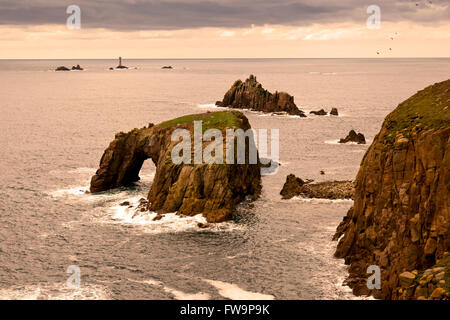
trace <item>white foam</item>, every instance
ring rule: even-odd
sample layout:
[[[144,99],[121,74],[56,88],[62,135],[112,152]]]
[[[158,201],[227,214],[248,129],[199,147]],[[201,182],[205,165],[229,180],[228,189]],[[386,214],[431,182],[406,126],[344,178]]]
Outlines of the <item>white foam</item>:
[[[84,186],[79,186],[77,187],[70,188],[64,189],[62,189],[50,192],[50,195],[53,197],[58,197],[72,195],[78,196],[81,195],[85,195],[89,190],[89,188]]]
[[[337,145],[341,145],[346,146],[344,145],[360,146],[365,147],[369,146],[372,142],[372,140],[370,140],[366,139],[366,144],[359,144],[355,142],[339,143],[340,139],[336,140],[328,140],[323,143]]]
[[[126,201],[130,202],[130,206],[121,206],[118,204],[109,208],[112,213],[109,220],[108,218],[102,220],[103,223],[127,224],[142,228],[145,233],[159,234],[160,233],[171,233],[192,231],[201,232],[207,231],[210,232],[225,232],[239,229],[243,227],[231,221],[215,224],[209,224],[209,227],[205,229],[201,229],[198,227],[198,223],[207,224],[207,219],[200,214],[193,216],[181,216],[176,213],[170,213],[164,214],[160,220],[152,221],[157,215],[157,213],[149,211],[139,212],[135,211],[141,197],[134,197],[136,198],[122,199],[121,202]]]
[[[128,279],[128,280],[133,282],[145,284],[161,288],[161,289],[170,294],[177,300],[208,300],[210,299],[210,295],[206,293],[201,292],[195,293],[186,293],[182,291],[171,288],[166,286],[161,282],[151,279],[139,281],[130,279]]]
[[[210,108],[222,108],[220,107],[215,104],[197,104],[198,107],[201,108],[207,109]]]
[[[318,72],[312,71],[314,72],[308,72],[308,74],[315,75],[335,75],[338,73],[334,72]]]
[[[353,200],[351,199],[332,199],[312,198],[305,198],[300,196],[296,196],[292,198],[291,197],[290,201],[299,201],[306,202],[314,204],[333,203],[337,204],[340,203],[348,204],[349,203],[353,203]]]
[[[229,299],[236,300],[273,300],[276,298],[272,295],[252,292],[241,289],[240,287],[234,284],[214,280],[202,279],[206,282],[218,289],[218,293],[222,296]]]
[[[5,289],[0,289],[0,300],[105,300],[109,298],[105,288],[97,285],[83,285],[83,282],[79,289],[70,289],[64,284],[45,284],[22,286],[16,286]]]

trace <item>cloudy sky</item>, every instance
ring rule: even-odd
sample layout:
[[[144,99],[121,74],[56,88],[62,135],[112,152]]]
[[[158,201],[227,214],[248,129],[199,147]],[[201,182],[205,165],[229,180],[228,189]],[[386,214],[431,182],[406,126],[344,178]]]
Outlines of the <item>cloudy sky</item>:
[[[450,57],[450,0],[342,0],[338,1],[312,0],[82,0],[0,0],[0,58],[111,58],[120,55],[130,58],[228,58],[277,57]],[[65,23],[69,16],[66,12],[68,5],[77,5],[81,10],[81,29],[70,30]],[[378,5],[381,10],[381,24],[379,29],[368,29],[366,22],[371,14],[366,12],[369,5]]]

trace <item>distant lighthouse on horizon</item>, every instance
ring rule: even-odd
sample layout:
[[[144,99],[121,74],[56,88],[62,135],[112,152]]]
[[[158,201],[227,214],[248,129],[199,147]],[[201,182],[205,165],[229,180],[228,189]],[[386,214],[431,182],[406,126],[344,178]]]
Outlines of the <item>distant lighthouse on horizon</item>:
[[[123,65],[122,64],[122,57],[119,57],[119,65],[115,68],[118,69],[128,69],[128,67]]]

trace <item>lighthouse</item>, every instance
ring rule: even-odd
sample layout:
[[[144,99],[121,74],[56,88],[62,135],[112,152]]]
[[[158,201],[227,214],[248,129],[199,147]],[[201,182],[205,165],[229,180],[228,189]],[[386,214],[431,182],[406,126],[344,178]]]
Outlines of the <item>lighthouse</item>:
[[[122,64],[122,57],[119,57],[119,65],[115,68],[118,69],[128,69],[128,67],[123,65]]]

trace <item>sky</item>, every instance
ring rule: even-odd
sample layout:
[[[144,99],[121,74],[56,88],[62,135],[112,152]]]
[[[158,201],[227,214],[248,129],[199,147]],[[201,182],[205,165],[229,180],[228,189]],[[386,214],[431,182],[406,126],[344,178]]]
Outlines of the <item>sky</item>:
[[[450,57],[450,0],[342,0],[338,1],[312,0],[87,0],[0,0],[0,59],[30,59],[113,58],[120,56],[131,58],[334,58],[357,57],[380,58],[411,57]],[[76,5],[80,10],[80,19],[75,19],[74,11],[66,9],[71,5]],[[377,11],[369,10],[374,5],[379,8],[379,20],[375,19]],[[73,28],[73,23],[80,21],[80,28]],[[378,20],[378,28],[373,27]]]

